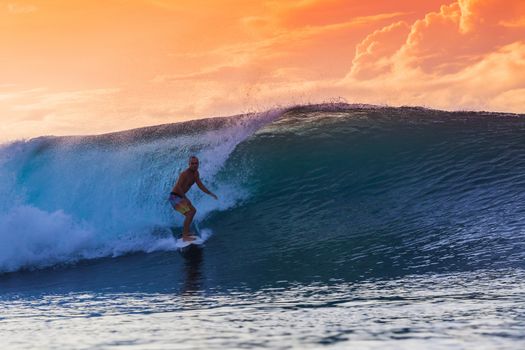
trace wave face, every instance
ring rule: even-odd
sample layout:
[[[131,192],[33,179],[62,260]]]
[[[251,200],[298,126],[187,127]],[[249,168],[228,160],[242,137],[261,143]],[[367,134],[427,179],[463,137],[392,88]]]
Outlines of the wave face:
[[[174,246],[169,226],[181,227],[182,218],[174,214],[166,199],[179,172],[185,168],[189,155],[194,154],[200,158],[203,181],[221,198],[218,203],[194,189],[189,194],[198,209],[197,221],[214,231],[223,256],[235,254],[240,270],[265,264],[282,267],[275,270],[276,278],[298,271],[307,271],[312,275],[343,276],[378,271],[394,274],[525,266],[525,116],[464,112],[444,112],[415,108],[385,108],[343,105],[306,106],[236,117],[218,118],[167,125],[99,136],[37,139],[5,145],[0,151],[0,272],[42,267],[102,256],[115,256],[134,251],[172,250]]]

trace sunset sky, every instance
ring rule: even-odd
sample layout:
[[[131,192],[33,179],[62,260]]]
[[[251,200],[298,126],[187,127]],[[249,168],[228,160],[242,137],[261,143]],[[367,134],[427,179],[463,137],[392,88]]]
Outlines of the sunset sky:
[[[415,105],[448,110],[484,110],[525,113],[525,0],[325,0],[269,1],[229,0],[214,1],[152,0],[0,0],[0,142],[43,135],[93,134],[205,117],[238,114],[294,104],[312,103],[342,99],[350,103],[401,105]]]

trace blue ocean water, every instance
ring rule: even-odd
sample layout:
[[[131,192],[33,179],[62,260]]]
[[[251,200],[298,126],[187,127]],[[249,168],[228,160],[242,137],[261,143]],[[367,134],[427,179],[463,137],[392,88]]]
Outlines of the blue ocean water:
[[[267,112],[157,126],[98,136],[46,137],[6,144],[0,148],[0,347],[5,348],[206,348],[434,348],[523,348],[525,330],[525,116],[479,112],[448,112],[424,109],[328,104],[278,109]],[[200,158],[203,182],[221,198],[218,202],[193,188],[189,194],[196,206],[198,226],[211,235],[201,253],[185,258],[175,250],[173,231],[180,231],[182,220],[167,203],[167,193],[193,153]]]

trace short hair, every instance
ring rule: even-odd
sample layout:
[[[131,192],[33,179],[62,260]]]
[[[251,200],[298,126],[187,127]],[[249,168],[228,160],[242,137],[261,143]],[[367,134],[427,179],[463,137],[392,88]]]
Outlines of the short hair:
[[[192,155],[190,156],[188,161],[191,162],[192,159],[197,159],[198,161],[198,158],[194,155]]]

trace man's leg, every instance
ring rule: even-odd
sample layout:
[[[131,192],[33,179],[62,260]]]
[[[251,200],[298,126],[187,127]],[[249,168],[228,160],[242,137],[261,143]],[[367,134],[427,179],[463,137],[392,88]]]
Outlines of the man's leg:
[[[190,204],[192,203],[188,203],[188,207],[191,209],[183,215],[185,215],[185,217],[182,235],[183,240],[188,241],[196,240],[194,236],[190,235],[190,226],[196,213],[196,209]]]

